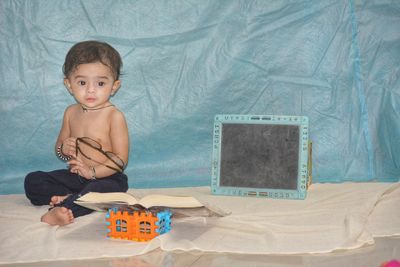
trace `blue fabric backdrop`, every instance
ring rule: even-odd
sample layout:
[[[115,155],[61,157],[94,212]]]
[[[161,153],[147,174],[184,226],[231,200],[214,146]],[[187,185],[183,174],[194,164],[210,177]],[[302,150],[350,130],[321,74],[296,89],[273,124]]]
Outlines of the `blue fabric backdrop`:
[[[261,1],[243,0],[171,0],[167,1],[49,0],[1,0],[0,5],[0,154],[0,193],[23,193],[23,178],[28,171],[47,170],[66,167],[55,156],[53,148],[61,123],[63,110],[74,101],[63,86],[62,65],[66,53],[75,42],[91,39],[106,41],[120,51],[124,62],[122,88],[112,100],[125,113],[129,126],[131,142],[130,161],[127,170],[131,187],[153,187],[209,185],[211,170],[213,119],[215,114],[264,114],[308,116],[310,121],[310,136],[313,141],[313,174],[315,182],[373,181],[399,181],[400,174],[400,2],[384,0]]]

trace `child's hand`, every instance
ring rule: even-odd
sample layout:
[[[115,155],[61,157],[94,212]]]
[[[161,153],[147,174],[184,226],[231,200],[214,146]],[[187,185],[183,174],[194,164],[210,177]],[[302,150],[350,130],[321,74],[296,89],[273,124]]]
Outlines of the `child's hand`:
[[[66,156],[75,158],[74,157],[76,156],[76,138],[74,137],[70,137],[66,139],[65,139],[62,144],[62,148],[61,152]]]
[[[74,158],[68,161],[68,163],[70,167],[70,172],[75,173],[76,173],[82,177],[89,180],[93,179],[93,174],[91,168],[80,160],[79,156],[78,158]]]

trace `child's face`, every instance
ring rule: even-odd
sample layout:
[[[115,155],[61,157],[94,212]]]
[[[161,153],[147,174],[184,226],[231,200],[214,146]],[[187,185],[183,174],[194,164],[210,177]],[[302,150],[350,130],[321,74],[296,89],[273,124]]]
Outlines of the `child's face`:
[[[73,71],[69,77],[65,78],[64,83],[71,94],[75,97],[76,101],[85,106],[91,108],[98,108],[108,103],[110,96],[114,94],[119,88],[120,84],[120,80],[114,80],[114,77],[109,67],[99,62],[93,63],[81,64]]]

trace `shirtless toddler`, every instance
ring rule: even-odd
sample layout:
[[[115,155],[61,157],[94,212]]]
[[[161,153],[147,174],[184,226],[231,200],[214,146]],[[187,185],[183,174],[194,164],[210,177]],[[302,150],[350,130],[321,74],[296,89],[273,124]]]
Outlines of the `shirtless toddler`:
[[[61,129],[55,147],[56,156],[68,163],[69,168],[47,172],[40,171],[29,173],[25,179],[25,191],[26,195],[34,205],[50,205],[50,209],[41,217],[41,221],[49,224],[62,226],[72,223],[75,218],[93,212],[74,203],[77,198],[89,192],[125,192],[128,188],[127,176],[123,172],[128,161],[129,147],[129,138],[128,129],[124,115],[110,102],[110,98],[117,92],[121,84],[119,79],[122,62],[120,55],[113,47],[106,43],[95,41],[87,41],[75,44],[67,54],[63,68],[64,76],[64,84],[69,92],[75,99],[76,103],[66,108]]]

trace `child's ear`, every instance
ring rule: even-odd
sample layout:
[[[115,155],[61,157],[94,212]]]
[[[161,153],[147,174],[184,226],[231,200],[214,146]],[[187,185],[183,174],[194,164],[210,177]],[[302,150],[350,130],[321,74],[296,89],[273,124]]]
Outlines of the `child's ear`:
[[[117,92],[121,85],[121,81],[119,80],[118,80],[114,81],[114,82],[111,93],[112,96]]]
[[[64,84],[66,88],[69,92],[71,94],[73,94],[69,80],[66,78],[64,78]]]

